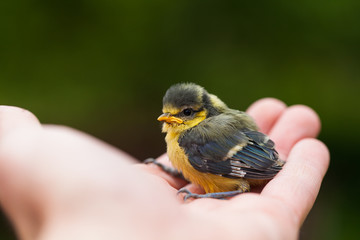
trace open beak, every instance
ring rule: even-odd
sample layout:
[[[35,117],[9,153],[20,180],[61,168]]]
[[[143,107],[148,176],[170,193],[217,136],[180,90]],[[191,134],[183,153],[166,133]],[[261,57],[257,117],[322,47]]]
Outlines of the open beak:
[[[180,124],[184,122],[179,118],[173,116],[172,117],[170,113],[165,113],[161,115],[160,115],[157,120],[160,121],[170,123],[176,123]]]

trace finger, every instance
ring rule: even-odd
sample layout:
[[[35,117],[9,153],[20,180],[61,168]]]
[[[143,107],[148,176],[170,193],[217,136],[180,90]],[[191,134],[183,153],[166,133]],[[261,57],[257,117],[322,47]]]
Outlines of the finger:
[[[40,127],[40,124],[38,119],[30,112],[24,109],[16,107],[8,106],[0,106],[0,139],[4,137],[9,133],[13,131],[18,128],[35,127],[35,128]]]
[[[281,101],[273,98],[265,98],[259,100],[255,102],[247,109],[247,113],[254,118],[256,122],[259,127],[259,130],[264,133],[268,133],[277,120],[285,110],[286,109],[286,105]]]
[[[296,144],[289,154],[289,158],[282,171],[271,181],[265,186],[261,194],[260,195],[278,199],[280,200],[289,207],[289,208],[294,214],[296,222],[301,225],[314,203],[319,191],[322,180],[328,168],[330,155],[326,146],[318,140],[314,139],[304,139]]]
[[[317,114],[310,108],[306,106],[302,105],[294,105],[285,110],[276,122],[271,130],[269,134],[270,138],[275,142],[277,151],[278,151],[282,159],[286,159],[289,152],[296,142],[304,138],[311,138],[317,136],[320,130],[321,125],[320,120]]]
[[[190,183],[184,179],[176,177],[170,175],[165,173],[166,177],[166,179],[168,179],[172,186],[176,188],[176,189],[180,189]],[[168,154],[162,154],[157,160],[161,163],[167,166],[174,168],[169,159],[167,155]],[[163,173],[165,172],[163,171],[162,171]]]
[[[158,162],[163,164],[167,166],[172,166],[171,162],[170,162],[168,157],[166,153],[164,154],[163,154],[157,158],[157,160]]]

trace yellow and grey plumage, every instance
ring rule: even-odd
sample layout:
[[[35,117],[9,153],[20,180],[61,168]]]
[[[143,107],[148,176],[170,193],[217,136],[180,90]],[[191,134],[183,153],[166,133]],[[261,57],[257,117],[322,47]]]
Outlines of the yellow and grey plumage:
[[[273,178],[281,169],[284,163],[279,157],[272,140],[264,134],[258,131],[257,125],[251,117],[243,112],[229,108],[216,96],[208,93],[205,89],[198,85],[191,83],[182,83],[174,85],[168,89],[163,99],[163,113],[157,120],[164,122],[162,130],[166,133],[167,151],[168,156],[173,165],[187,180],[200,186],[212,197],[211,193],[237,191],[237,193],[249,191],[251,185]]]

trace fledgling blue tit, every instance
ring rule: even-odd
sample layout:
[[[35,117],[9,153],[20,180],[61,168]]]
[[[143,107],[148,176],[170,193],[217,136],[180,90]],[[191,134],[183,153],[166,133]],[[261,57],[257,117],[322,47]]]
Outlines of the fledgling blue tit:
[[[273,141],[266,135],[258,131],[258,127],[252,118],[244,112],[228,108],[217,96],[210,94],[201,86],[191,83],[180,83],[170,87],[163,98],[163,114],[158,117],[159,121],[163,122],[162,131],[166,133],[167,153],[172,164],[183,176],[187,180],[202,187],[207,194],[194,194],[185,189],[178,191],[186,193],[185,199],[190,197],[199,198],[205,197],[222,198],[236,195],[250,190],[250,186],[261,184],[274,177],[282,168],[284,161],[280,160]]]

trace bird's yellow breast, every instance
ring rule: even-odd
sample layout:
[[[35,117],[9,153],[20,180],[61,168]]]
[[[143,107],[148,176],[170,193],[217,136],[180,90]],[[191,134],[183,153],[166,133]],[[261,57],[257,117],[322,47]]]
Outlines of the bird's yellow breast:
[[[173,132],[169,131],[166,136],[167,148],[167,153],[170,160],[173,165],[177,170],[182,172],[183,176],[188,180],[193,183],[199,185],[204,189],[206,193],[218,192],[231,191],[239,189],[244,182],[240,179],[232,179],[209,173],[204,173],[197,170],[193,168],[186,155],[183,149],[179,145],[178,141],[180,135]]]

